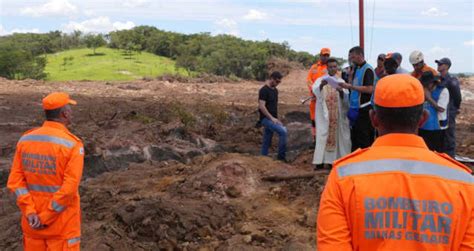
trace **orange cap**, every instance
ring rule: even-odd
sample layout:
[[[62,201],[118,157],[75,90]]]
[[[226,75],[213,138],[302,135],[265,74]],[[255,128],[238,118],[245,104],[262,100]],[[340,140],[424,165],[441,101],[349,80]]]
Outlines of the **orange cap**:
[[[71,99],[67,93],[59,92],[55,92],[48,95],[42,100],[43,104],[43,109],[46,110],[52,110],[57,109],[64,106],[68,104],[76,105],[78,103],[77,102]]]
[[[376,86],[374,96],[374,100],[375,104],[382,107],[391,108],[398,108],[411,107],[423,104],[425,100],[423,88],[419,80],[407,74],[393,74],[385,77],[379,80]]]
[[[328,54],[330,55],[331,54],[331,50],[328,48],[322,48],[320,52],[321,55]]]

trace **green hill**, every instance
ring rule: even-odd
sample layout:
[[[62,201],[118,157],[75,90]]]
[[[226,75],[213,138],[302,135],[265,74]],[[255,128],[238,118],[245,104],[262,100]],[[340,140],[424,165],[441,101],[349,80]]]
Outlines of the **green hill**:
[[[91,49],[77,49],[65,51],[47,55],[47,63],[45,71],[48,75],[47,80],[56,81],[79,80],[127,80],[140,79],[144,77],[154,77],[166,74],[178,74],[186,76],[188,75],[187,71],[183,69],[177,69],[173,60],[146,52],[134,53],[131,57],[120,50],[107,48],[98,48],[94,56]]]

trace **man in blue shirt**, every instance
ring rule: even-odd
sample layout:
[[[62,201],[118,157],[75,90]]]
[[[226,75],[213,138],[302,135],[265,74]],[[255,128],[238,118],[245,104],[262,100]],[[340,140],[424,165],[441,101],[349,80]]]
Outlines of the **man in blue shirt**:
[[[371,146],[374,140],[375,130],[372,125],[369,116],[369,111],[371,108],[371,99],[375,84],[376,79],[375,77],[375,73],[371,65],[365,61],[364,52],[363,48],[356,46],[349,50],[350,60],[355,66],[354,73],[352,76],[352,84],[346,83],[340,83],[340,87],[350,90],[349,107],[348,117],[350,122],[351,132],[352,151],[353,151],[359,148],[365,148]]]

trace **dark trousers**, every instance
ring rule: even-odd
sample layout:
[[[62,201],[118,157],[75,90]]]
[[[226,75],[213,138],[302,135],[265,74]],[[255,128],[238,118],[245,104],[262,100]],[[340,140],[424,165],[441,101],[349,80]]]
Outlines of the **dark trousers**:
[[[352,152],[360,148],[366,148],[372,145],[373,141],[374,143],[375,130],[372,125],[369,116],[369,109],[370,108],[366,107],[359,110],[359,115],[353,126],[351,128],[351,134]]]
[[[444,141],[446,130],[427,130],[419,129],[419,136],[421,136],[424,140],[430,150],[435,151],[441,153],[445,152],[445,139]]]
[[[445,131],[445,152],[453,158],[455,157],[456,143],[456,139],[455,135],[456,125],[455,116],[449,117],[448,126],[449,126]]]

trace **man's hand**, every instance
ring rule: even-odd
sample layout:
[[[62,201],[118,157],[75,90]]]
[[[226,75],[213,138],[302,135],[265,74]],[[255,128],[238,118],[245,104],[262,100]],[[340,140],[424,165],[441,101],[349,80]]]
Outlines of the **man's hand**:
[[[277,119],[276,118],[272,118],[271,121],[276,124],[279,125],[283,125],[283,123]]]
[[[41,229],[45,227],[45,226],[41,224],[40,220],[37,214],[33,213],[34,214],[29,214],[27,217],[29,225],[34,229]]]
[[[321,92],[323,88],[323,87],[329,83],[325,80],[322,80],[320,86],[319,87]]]
[[[351,89],[352,87],[352,85],[344,82],[340,82],[342,83],[339,83],[339,87],[346,89]]]

